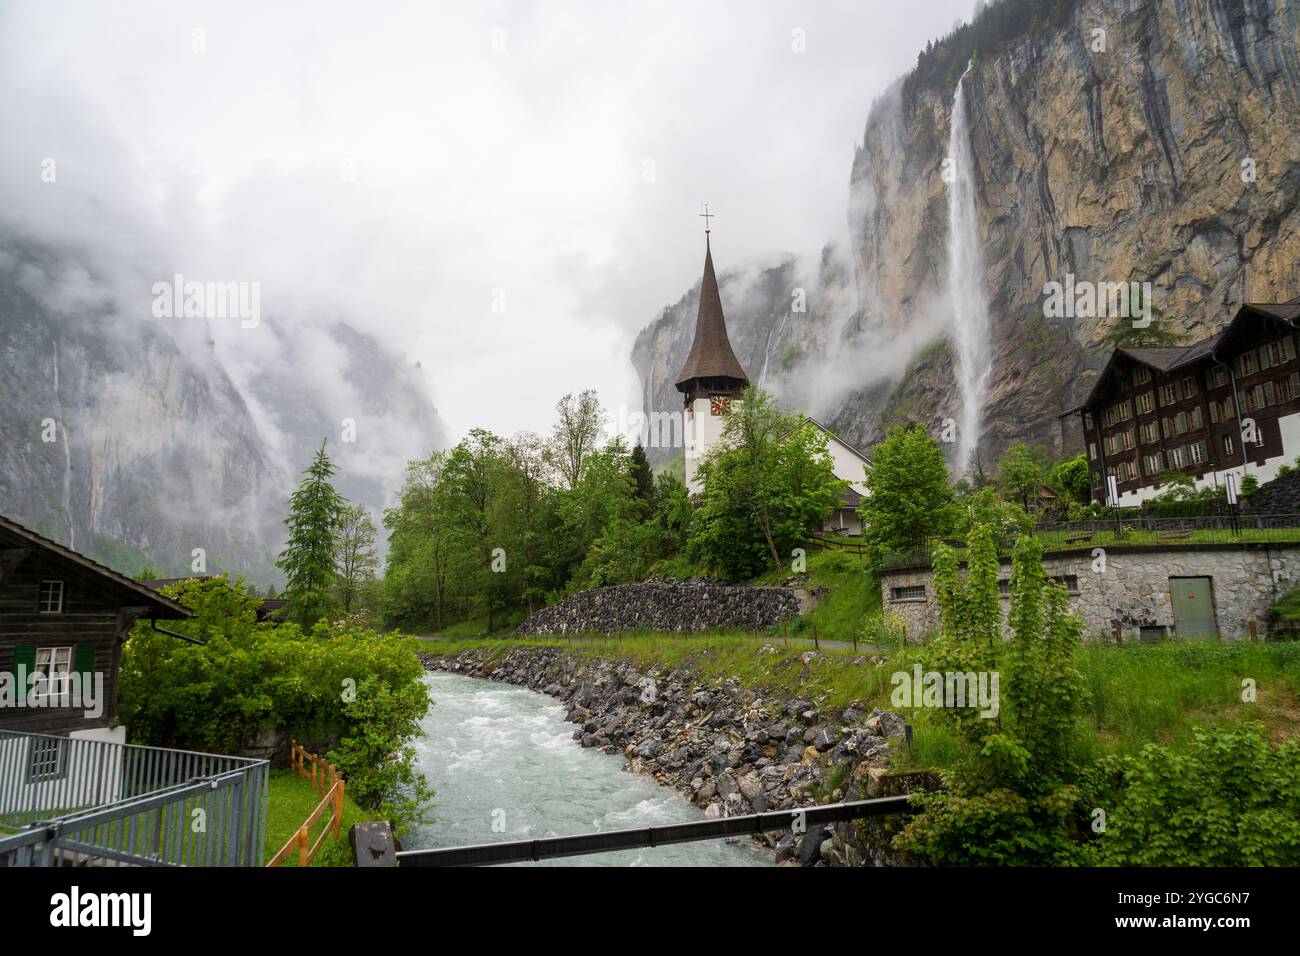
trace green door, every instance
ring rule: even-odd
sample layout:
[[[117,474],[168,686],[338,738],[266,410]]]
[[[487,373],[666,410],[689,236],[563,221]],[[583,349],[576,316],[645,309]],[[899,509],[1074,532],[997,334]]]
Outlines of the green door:
[[[1217,637],[1217,629],[1212,597],[1212,578],[1207,577],[1170,577],[1169,582],[1177,638],[1184,639],[1204,639]]]

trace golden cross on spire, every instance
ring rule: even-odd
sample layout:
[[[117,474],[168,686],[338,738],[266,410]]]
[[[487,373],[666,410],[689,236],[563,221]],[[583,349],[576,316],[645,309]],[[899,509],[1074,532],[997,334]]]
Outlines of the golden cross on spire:
[[[707,202],[703,204],[704,212],[700,216],[706,219],[706,225],[705,232],[707,236],[710,232],[709,223],[709,219],[717,215],[715,214],[711,214],[708,210],[708,206]]]

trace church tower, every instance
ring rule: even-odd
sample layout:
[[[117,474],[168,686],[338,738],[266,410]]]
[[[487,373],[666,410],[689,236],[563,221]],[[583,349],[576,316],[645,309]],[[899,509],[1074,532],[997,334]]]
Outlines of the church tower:
[[[709,243],[709,230],[706,226],[706,254],[696,327],[690,352],[675,384],[684,397],[685,482],[689,493],[694,494],[702,490],[702,484],[695,479],[699,465],[707,453],[721,438],[724,413],[731,402],[739,398],[749,381],[731,346],[727,331]]]

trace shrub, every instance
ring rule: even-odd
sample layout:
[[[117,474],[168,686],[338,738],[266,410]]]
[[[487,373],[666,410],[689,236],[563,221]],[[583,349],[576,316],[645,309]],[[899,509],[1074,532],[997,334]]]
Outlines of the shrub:
[[[1273,750],[1259,724],[1249,724],[1227,729],[1196,731],[1193,744],[1182,753],[1152,743],[1133,756],[1103,758],[1088,776],[1088,802],[1106,811],[1105,830],[1088,847],[1088,861],[1103,865],[1240,866],[1300,866],[1300,741],[1292,740]]]

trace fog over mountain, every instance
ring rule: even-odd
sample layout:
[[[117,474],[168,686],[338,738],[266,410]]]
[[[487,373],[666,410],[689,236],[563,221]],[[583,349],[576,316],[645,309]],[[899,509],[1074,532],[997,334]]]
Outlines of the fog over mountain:
[[[381,18],[348,3],[85,3],[74,12],[31,1],[0,9],[0,326],[4,342],[2,508],[64,540],[119,542],[127,565],[143,558],[179,570],[194,547],[207,547],[215,567],[267,567],[286,493],[319,440],[329,437],[345,493],[377,510],[390,500],[406,460],[455,441],[470,428],[548,431],[556,398],[594,386],[611,412],[640,406],[641,388],[628,354],[637,331],[668,297],[697,278],[701,259],[700,202],[710,201],[721,261],[729,266],[778,254],[816,262],[828,237],[846,236],[847,164],[870,103],[969,3],[928,3],[923,11],[843,0],[799,11],[777,2],[593,5],[588,3],[392,4]],[[157,315],[154,286],[174,279],[258,287],[260,317]],[[58,420],[59,441],[41,442],[40,422]],[[355,422],[356,443],[343,443],[344,419]]]

